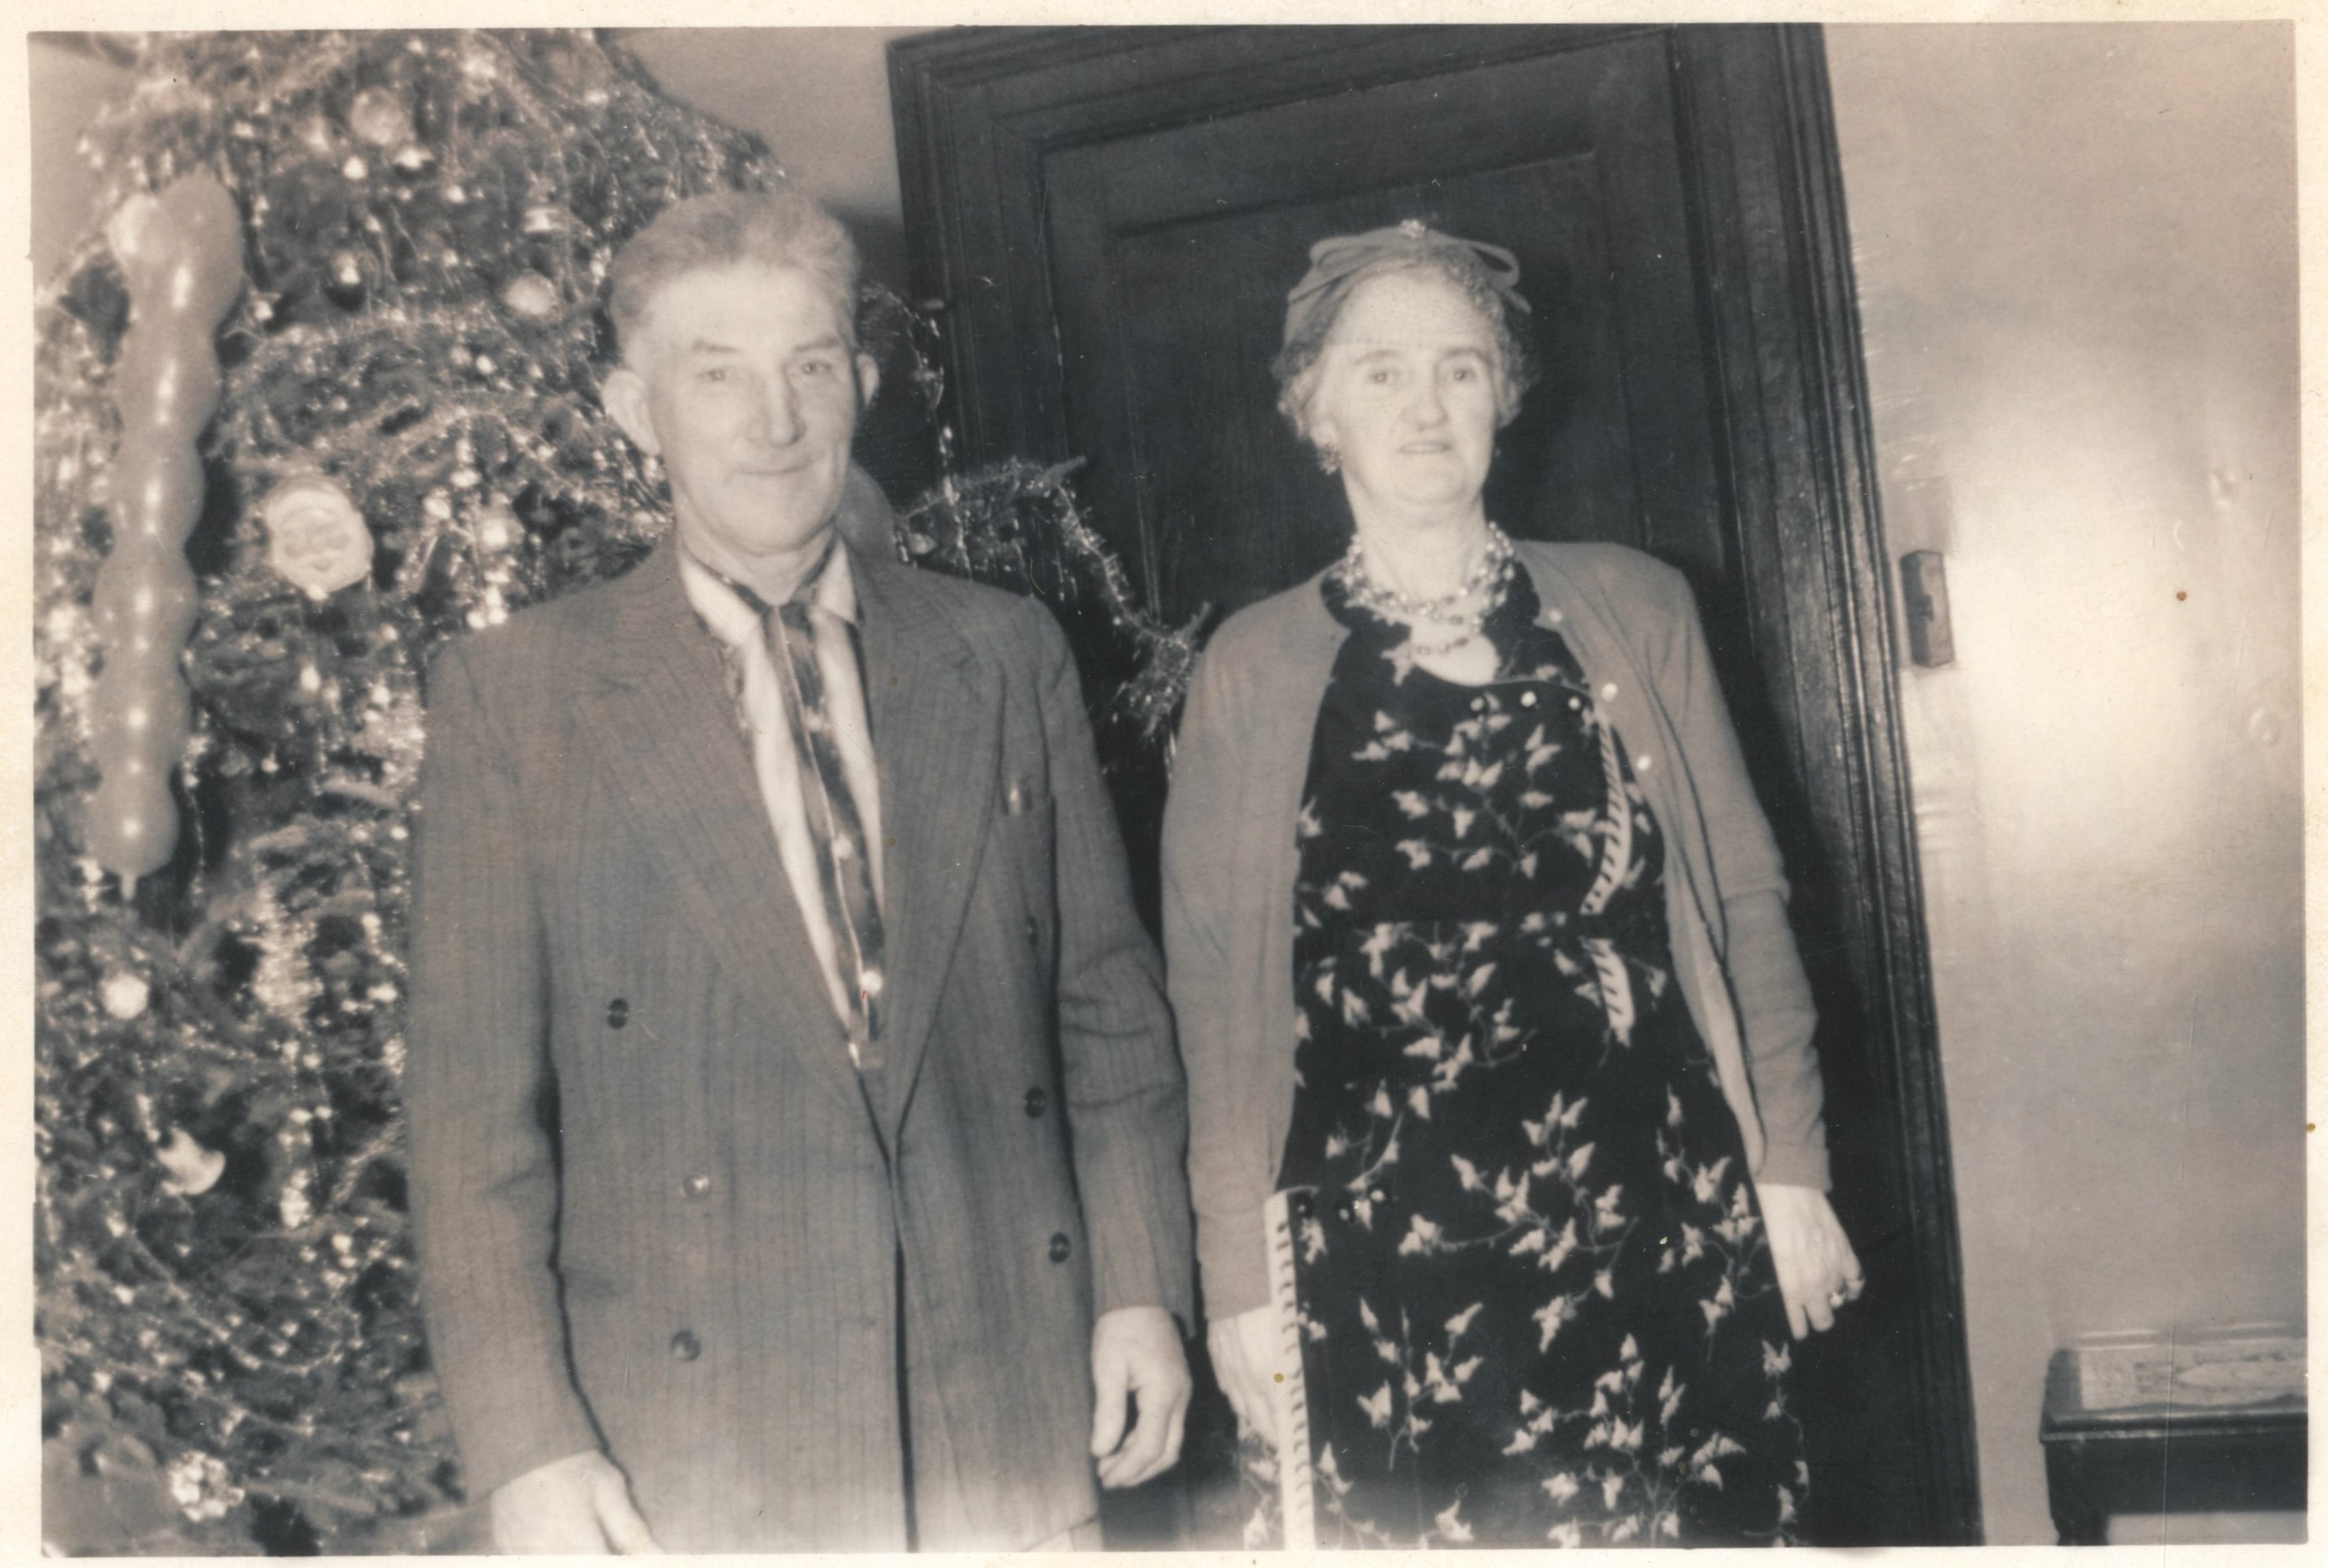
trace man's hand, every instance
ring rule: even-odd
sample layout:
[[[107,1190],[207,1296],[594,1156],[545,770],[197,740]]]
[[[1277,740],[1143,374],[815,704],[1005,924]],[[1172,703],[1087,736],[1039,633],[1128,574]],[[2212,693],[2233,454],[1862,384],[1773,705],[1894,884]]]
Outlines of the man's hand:
[[[1137,1486],[1169,1469],[1178,1459],[1192,1384],[1177,1325],[1168,1309],[1153,1306],[1116,1309],[1101,1316],[1094,1329],[1091,1352],[1096,1398],[1091,1447],[1102,1485],[1112,1489]],[[1137,1425],[1126,1433],[1130,1399],[1138,1396]]]
[[[1832,1329],[1835,1310],[1859,1297],[1864,1283],[1862,1267],[1824,1192],[1813,1188],[1773,1183],[1759,1186],[1758,1194],[1774,1265],[1794,1338],[1804,1338],[1808,1331]]]
[[[1266,1304],[1208,1326],[1207,1347],[1218,1381],[1244,1430],[1259,1434],[1273,1449],[1279,1447],[1284,1348],[1275,1310]]]
[[[540,1467],[503,1484],[490,1496],[495,1549],[512,1554],[660,1554],[660,1550],[631,1498],[624,1472],[603,1454],[594,1451],[573,1454]]]

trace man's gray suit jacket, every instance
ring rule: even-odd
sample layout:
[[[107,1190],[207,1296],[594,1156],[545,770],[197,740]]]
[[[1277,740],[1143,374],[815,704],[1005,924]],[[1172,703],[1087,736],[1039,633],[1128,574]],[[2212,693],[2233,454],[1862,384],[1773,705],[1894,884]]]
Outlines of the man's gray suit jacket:
[[[1040,605],[892,563],[856,558],[868,704],[881,782],[890,1002],[884,1070],[860,1081],[813,963],[711,640],[690,614],[668,543],[634,571],[449,646],[433,665],[420,825],[408,1066],[412,1194],[430,1342],[474,1496],[559,1456],[599,1446],[621,1465],[661,1545],[677,1551],[899,1548],[906,1540],[904,1471],[909,1429],[915,1523],[925,1549],[1026,1548],[1094,1515],[1088,1340],[1095,1313],[1141,1304],[1192,1316],[1183,1084],[1151,944],[1138,922],[1066,642]]]

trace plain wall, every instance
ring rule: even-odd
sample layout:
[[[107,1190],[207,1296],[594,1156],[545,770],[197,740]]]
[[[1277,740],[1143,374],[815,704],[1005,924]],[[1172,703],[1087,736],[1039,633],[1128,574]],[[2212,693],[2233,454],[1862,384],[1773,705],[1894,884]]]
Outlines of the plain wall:
[[[671,95],[705,113],[761,134],[797,185],[829,204],[855,233],[870,276],[902,291],[907,284],[902,207],[886,59],[888,41],[925,28],[622,29],[615,33]]]
[[[2003,1545],[2051,1540],[2037,1430],[2047,1355],[2079,1331],[2136,1328],[2181,1332],[2304,1315],[2304,1067],[2298,587],[2296,275],[2292,30],[2265,25],[1832,27],[1826,30],[1889,549],[1944,551],[1956,641],[1952,666],[1901,669],[1957,1181],[1987,1539]]]

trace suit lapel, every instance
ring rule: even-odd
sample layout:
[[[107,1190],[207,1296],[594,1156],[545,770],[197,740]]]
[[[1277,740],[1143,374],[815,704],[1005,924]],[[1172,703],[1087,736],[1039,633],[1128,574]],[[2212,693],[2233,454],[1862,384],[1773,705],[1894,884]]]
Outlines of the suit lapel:
[[[750,994],[812,1075],[852,1102],[859,1097],[855,1075],[771,831],[747,748],[738,736],[718,651],[696,622],[677,574],[674,547],[667,545],[608,591],[609,619],[596,686],[580,699],[581,731],[605,754],[609,774],[631,809],[637,838],[667,869],[702,937],[737,983]]]
[[[887,1124],[894,1131],[918,1073],[973,884],[993,806],[1000,726],[999,680],[962,636],[943,602],[913,568],[855,558],[868,709],[881,784],[880,816],[885,840],[885,923],[890,954],[891,1011],[884,1049],[889,1059]]]

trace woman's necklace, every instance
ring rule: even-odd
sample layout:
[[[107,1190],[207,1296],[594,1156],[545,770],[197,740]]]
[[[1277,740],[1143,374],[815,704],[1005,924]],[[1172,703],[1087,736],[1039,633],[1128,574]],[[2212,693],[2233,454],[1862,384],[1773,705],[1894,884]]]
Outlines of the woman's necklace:
[[[1342,577],[1350,599],[1362,607],[1394,619],[1434,621],[1456,625],[1476,618],[1470,612],[1458,612],[1455,607],[1492,585],[1498,592],[1508,578],[1513,552],[1510,540],[1497,524],[1488,522],[1488,543],[1465,580],[1449,593],[1431,597],[1410,596],[1383,585],[1372,575],[1361,540],[1354,536],[1342,564]]]
[[[1405,596],[1377,582],[1369,571],[1363,546],[1355,536],[1339,570],[1344,587],[1351,602],[1388,620],[1410,622],[1428,621],[1450,628],[1454,634],[1433,643],[1416,641],[1412,624],[1402,654],[1407,659],[1437,657],[1463,648],[1480,634],[1487,618],[1505,601],[1512,573],[1513,549],[1507,535],[1490,521],[1488,545],[1464,581],[1450,593],[1432,597]],[[1469,608],[1457,608],[1467,601],[1477,599]]]

